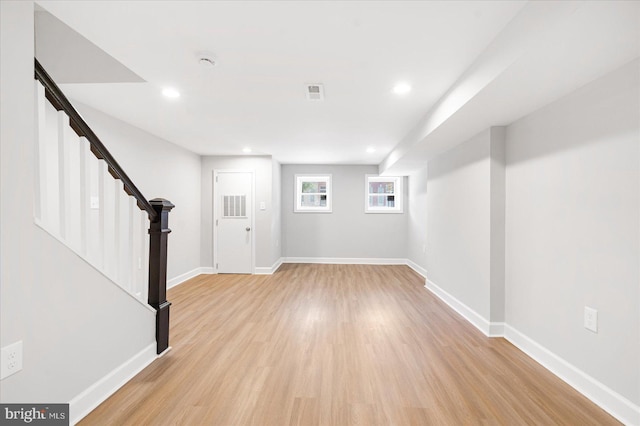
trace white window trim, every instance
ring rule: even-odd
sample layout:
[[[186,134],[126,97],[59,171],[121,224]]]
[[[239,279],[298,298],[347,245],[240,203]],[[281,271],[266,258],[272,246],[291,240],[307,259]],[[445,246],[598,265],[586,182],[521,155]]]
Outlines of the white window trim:
[[[294,181],[294,212],[299,213],[332,213],[332,174],[296,174]],[[327,182],[326,193],[327,203],[325,207],[306,207],[301,205],[302,187],[302,182]]]
[[[365,177],[365,198],[364,196],[365,213],[372,213],[376,214],[380,213],[385,214],[398,214],[403,213],[403,182],[404,178],[401,176],[383,176],[368,174]],[[369,195],[388,195],[390,194],[369,194],[369,182],[387,182],[391,180],[394,180],[394,193],[390,195],[395,195],[394,196],[394,207],[371,207],[369,204]]]

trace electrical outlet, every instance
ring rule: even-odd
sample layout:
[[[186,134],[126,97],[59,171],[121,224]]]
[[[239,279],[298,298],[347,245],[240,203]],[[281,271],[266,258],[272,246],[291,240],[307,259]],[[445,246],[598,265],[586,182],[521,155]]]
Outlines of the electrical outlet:
[[[584,311],[584,327],[587,329],[596,333],[598,332],[598,312],[596,309],[585,306]]]
[[[1,349],[0,364],[0,380],[4,379],[21,370],[22,370],[22,341],[18,341]]]

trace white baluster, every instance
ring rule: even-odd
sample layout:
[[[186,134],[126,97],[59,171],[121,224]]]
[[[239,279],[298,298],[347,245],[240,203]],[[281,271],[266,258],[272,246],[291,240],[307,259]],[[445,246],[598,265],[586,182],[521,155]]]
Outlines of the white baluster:
[[[42,208],[43,225],[48,231],[54,235],[60,236],[59,176],[58,169],[59,165],[58,156],[58,113],[48,101],[45,105],[45,129],[44,136],[41,140],[42,167],[43,183],[44,194]]]
[[[89,260],[88,251],[89,225],[90,208],[91,190],[90,179],[89,162],[87,156],[89,148],[87,140],[83,137],[78,139],[79,181],[79,212],[80,216],[79,245],[80,254]]]
[[[104,184],[104,201],[101,206],[104,213],[103,241],[104,251],[104,273],[111,279],[117,282],[117,245],[118,237],[116,232],[118,221],[118,216],[116,213],[120,198],[116,197],[117,186],[112,176],[108,173],[108,169],[105,162],[102,177]]]
[[[68,156],[66,146],[67,142],[66,131],[69,127],[69,119],[64,111],[57,111],[57,138],[58,160],[58,191],[59,223],[60,237],[65,241],[67,236],[67,222],[68,192],[68,163],[67,165]]]
[[[46,140],[46,107],[47,101],[45,97],[45,90],[43,85],[37,80],[35,80],[35,91],[36,119],[36,128],[35,147],[34,151],[35,157],[35,180],[34,215],[37,222],[42,224],[42,207],[46,189],[46,183],[45,154],[43,145]]]
[[[107,227],[109,222],[107,218],[107,211],[110,210],[109,201],[107,198],[109,191],[107,191],[107,184],[110,178],[107,174],[107,166],[104,161],[100,160],[98,169],[99,171],[98,175],[99,211],[99,225],[98,240],[100,244],[100,269],[107,275],[108,267],[107,263],[108,253],[106,238],[107,234]]]
[[[65,238],[70,248],[77,252],[81,252],[81,216],[82,212],[81,199],[81,171],[80,142],[77,135],[68,124],[68,117],[64,121],[64,140],[63,147],[64,167],[63,171],[64,193],[64,220]]]
[[[130,293],[135,294],[134,290],[135,288],[135,272],[136,264],[134,260],[135,253],[134,244],[134,222],[136,205],[134,197],[128,195],[127,200],[126,209],[127,223],[128,225],[126,231],[127,241],[125,255],[126,255],[125,259],[127,263],[127,267],[126,271],[128,284],[128,289]]]
[[[85,162],[88,178],[86,192],[88,196],[87,223],[87,258],[97,269],[102,270],[103,266],[103,215],[101,206],[103,198],[102,179],[99,177],[103,174],[101,169],[103,162],[97,159],[90,150],[90,143],[83,138],[86,141],[85,146]]]
[[[149,252],[150,240],[148,231],[149,231],[150,222],[147,213],[143,211],[142,214],[142,224],[141,222],[142,230],[142,239],[143,243],[142,254],[142,272],[141,295],[141,300],[147,304],[148,298],[149,267]]]
[[[120,279],[120,252],[121,230],[121,218],[120,214],[121,202],[120,194],[122,190],[122,186],[120,181],[112,178],[113,186],[113,242],[113,251],[111,256],[113,261],[112,270],[113,272],[112,279],[122,287],[122,283]]]
[[[115,194],[118,200],[116,213],[117,217],[117,222],[116,235],[117,239],[118,283],[124,289],[131,293],[131,282],[130,278],[131,262],[131,253],[130,244],[131,238],[130,229],[129,206],[129,197],[124,191],[122,182],[116,179],[117,185],[117,194]]]
[[[134,213],[133,230],[132,234],[133,236],[133,258],[134,282],[132,292],[140,299],[142,296],[142,289],[145,284],[143,281],[144,258],[144,254],[143,252],[145,244],[144,239],[144,230],[143,226],[145,213],[136,208]]]

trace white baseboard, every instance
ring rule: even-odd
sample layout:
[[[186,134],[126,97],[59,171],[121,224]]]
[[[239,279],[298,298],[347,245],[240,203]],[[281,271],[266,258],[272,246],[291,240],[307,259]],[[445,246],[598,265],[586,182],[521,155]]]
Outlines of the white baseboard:
[[[283,258],[281,257],[270,267],[256,267],[254,271],[255,275],[270,275],[276,272],[283,263]]]
[[[614,391],[530,338],[509,325],[504,325],[504,337],[511,343],[579,392],[606,411],[625,425],[640,425],[640,407]]]
[[[640,425],[640,407],[563,359],[538,343],[504,322],[489,322],[472,309],[444,290],[429,280],[426,280],[425,287],[461,315],[474,326],[489,337],[503,337],[562,380],[626,425]]]
[[[257,275],[270,275],[273,273],[271,267],[255,267],[254,270],[254,274]]]
[[[148,346],[130,359],[112,371],[75,397],[70,402],[70,424],[75,425],[93,410],[157,358],[156,351],[156,343],[154,342]]]
[[[167,290],[183,283],[192,278],[202,274],[215,274],[214,268],[210,267],[199,267],[173,278],[167,281]]]
[[[503,335],[500,335],[493,334],[493,330],[501,328],[498,323],[491,323],[471,308],[438,286],[430,280],[426,279],[425,287],[462,316],[484,334],[490,337],[498,337]]]
[[[406,265],[410,267],[412,269],[417,273],[426,279],[427,275],[427,270],[422,267],[414,262],[408,259],[406,261]]]
[[[488,337],[503,337],[505,332],[506,323],[502,322],[490,322],[489,325],[489,332]]]
[[[415,263],[406,259],[396,258],[334,258],[312,257],[281,257],[270,267],[255,267],[253,272],[257,275],[270,275],[276,272],[283,263],[304,263],[327,264],[361,264],[384,265],[407,265],[421,275],[426,277],[426,271]],[[167,289],[174,287],[188,280],[201,274],[216,274],[215,268],[209,267],[199,267],[171,279],[167,281]]]
[[[174,287],[202,273],[200,270],[203,268],[196,268],[192,270],[177,276],[167,281],[167,289]]]
[[[283,263],[303,263],[326,264],[360,264],[383,265],[407,265],[407,259],[397,258],[340,258],[318,257],[283,257]]]

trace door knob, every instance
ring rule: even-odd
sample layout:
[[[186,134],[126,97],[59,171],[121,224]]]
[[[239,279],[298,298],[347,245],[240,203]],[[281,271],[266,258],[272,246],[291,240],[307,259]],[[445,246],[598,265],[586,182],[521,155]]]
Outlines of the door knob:
[[[246,227],[246,231],[250,231],[252,229],[250,227]]]

